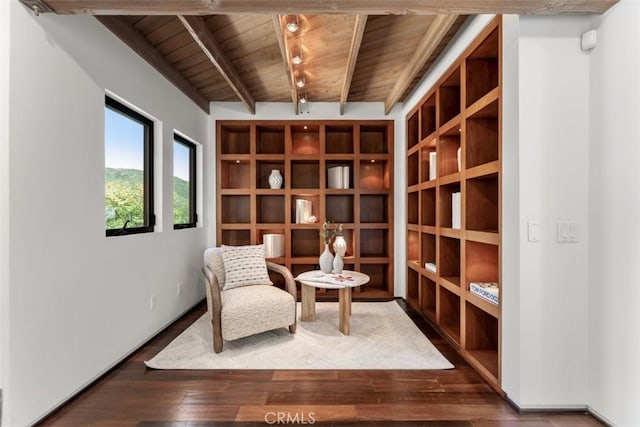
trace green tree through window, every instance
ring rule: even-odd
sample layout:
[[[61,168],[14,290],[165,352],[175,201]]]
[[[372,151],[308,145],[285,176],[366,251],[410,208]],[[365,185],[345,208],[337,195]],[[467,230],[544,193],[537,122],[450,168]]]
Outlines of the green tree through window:
[[[107,236],[119,235],[153,231],[154,222],[153,205],[153,124],[151,120],[111,98],[106,97],[105,116],[105,223]]]
[[[179,135],[175,133],[173,148],[174,146],[173,160],[174,158],[173,175],[173,216],[175,229],[184,228],[195,227],[197,222],[196,207],[196,145]]]

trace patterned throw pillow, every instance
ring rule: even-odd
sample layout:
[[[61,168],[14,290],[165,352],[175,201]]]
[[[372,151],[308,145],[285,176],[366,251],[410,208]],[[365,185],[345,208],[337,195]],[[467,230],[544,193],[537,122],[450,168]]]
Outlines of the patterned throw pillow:
[[[225,281],[224,290],[251,285],[273,285],[268,274],[265,258],[264,245],[259,245],[237,246],[230,246],[222,245],[222,256],[224,264],[225,274]]]

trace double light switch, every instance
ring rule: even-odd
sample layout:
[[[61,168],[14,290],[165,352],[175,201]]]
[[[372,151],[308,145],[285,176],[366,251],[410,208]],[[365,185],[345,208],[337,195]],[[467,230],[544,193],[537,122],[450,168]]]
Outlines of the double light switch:
[[[577,230],[577,223],[574,221],[557,221],[557,243],[574,243],[578,241]],[[541,226],[539,221],[528,221],[527,226],[527,238],[529,242],[539,242],[541,237],[540,234],[541,234],[540,230]]]

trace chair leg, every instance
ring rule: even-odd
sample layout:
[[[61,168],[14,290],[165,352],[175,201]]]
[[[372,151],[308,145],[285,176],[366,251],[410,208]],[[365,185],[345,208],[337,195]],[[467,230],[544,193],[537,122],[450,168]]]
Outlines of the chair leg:
[[[220,328],[216,328],[216,324],[215,321],[212,321],[213,331],[213,345],[214,351],[215,353],[219,353],[222,351],[223,347],[223,340]]]
[[[291,325],[289,325],[288,329],[289,327],[289,331],[292,335],[293,334],[296,332],[296,326],[297,324],[295,323]]]

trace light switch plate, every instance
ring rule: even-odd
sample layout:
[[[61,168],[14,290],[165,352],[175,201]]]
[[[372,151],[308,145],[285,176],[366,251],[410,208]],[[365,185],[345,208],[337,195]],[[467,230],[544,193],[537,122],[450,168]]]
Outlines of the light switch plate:
[[[557,242],[562,243],[575,243],[578,241],[577,232],[577,223],[574,221],[557,221]]]
[[[540,222],[538,221],[528,221],[528,241],[531,242],[538,242],[540,239]]]

